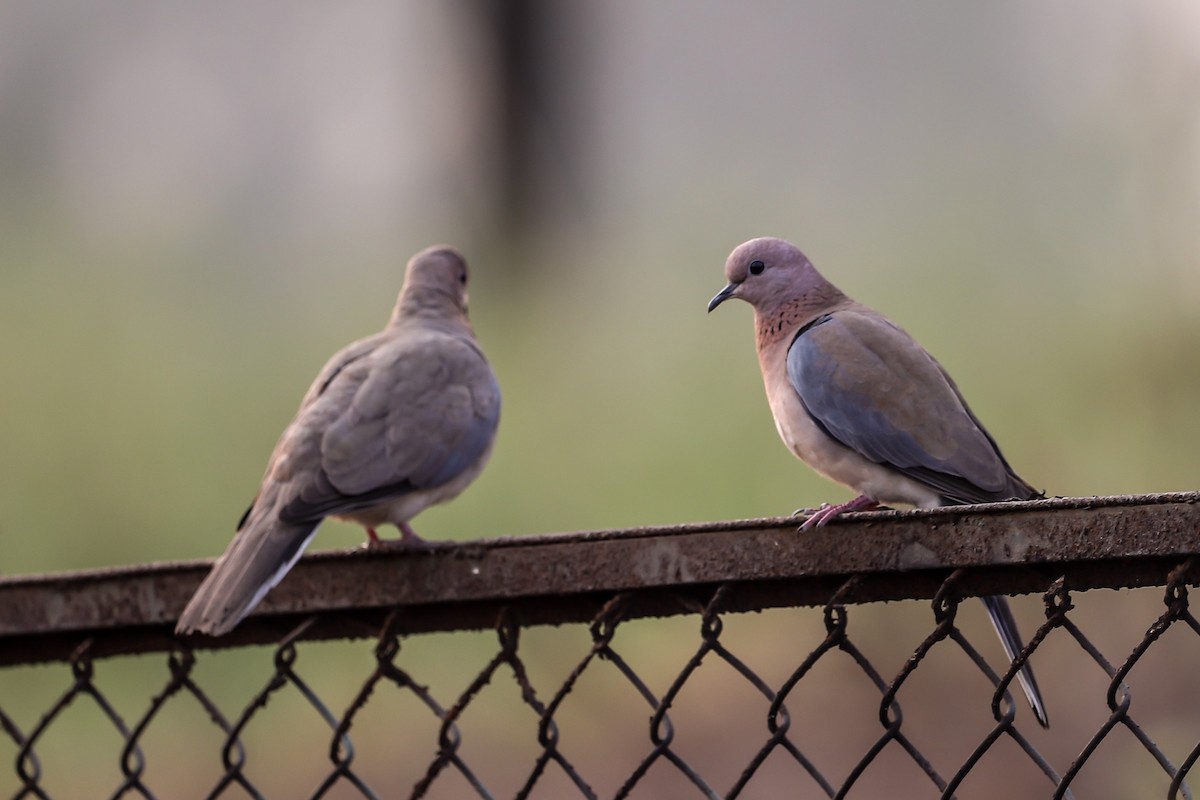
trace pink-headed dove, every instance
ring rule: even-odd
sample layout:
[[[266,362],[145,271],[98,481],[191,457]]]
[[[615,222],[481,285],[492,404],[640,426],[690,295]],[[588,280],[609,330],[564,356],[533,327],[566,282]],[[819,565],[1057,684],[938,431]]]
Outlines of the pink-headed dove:
[[[307,392],[296,415],[276,445],[257,495],[240,522],[237,534],[182,613],[175,631],[220,635],[232,629],[293,566],[325,517],[334,516],[364,525],[372,541],[378,541],[374,528],[387,522],[398,527],[406,544],[420,541],[407,522],[429,505],[452,499],[479,475],[491,452],[500,412],[500,394],[496,378],[477,342],[467,316],[467,264],[452,247],[433,247],[419,253],[408,262],[405,280],[389,322],[382,332],[350,344],[330,359]]]
[[[821,276],[798,248],[778,238],[755,238],[735,248],[724,267],[728,284],[708,303],[710,312],[730,297],[745,300],[754,308],[758,356],[769,403],[779,433],[789,450],[820,474],[861,494],[846,504],[824,507],[806,521],[803,528],[823,525],[843,512],[872,509],[881,504],[906,504],[922,508],[1042,497],[1012,470],[993,439],[969,408],[952,379],[935,359],[902,329],[876,311],[848,297]],[[1010,661],[1023,647],[1006,598],[993,596],[982,598]],[[1026,663],[1017,676],[1040,724],[1048,727],[1048,718],[1030,666]]]

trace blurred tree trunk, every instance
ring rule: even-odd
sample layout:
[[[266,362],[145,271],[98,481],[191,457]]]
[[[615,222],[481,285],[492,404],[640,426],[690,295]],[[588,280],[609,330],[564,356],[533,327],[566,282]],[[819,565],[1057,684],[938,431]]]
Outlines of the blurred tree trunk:
[[[496,94],[491,104],[498,114],[487,160],[493,163],[492,215],[497,244],[510,255],[506,260],[512,273],[526,272],[537,266],[536,245],[552,227],[570,223],[585,213],[582,170],[586,169],[580,126],[576,124],[588,102],[587,86],[581,84],[583,72],[580,68],[582,16],[577,6],[546,0],[474,0],[474,11],[493,47],[495,74],[481,77],[491,85]]]

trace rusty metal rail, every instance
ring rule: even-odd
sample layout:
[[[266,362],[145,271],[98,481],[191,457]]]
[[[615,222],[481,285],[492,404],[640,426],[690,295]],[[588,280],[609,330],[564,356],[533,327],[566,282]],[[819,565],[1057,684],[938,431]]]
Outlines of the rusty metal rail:
[[[1162,585],[1168,571],[1184,557],[1200,552],[1200,492],[1133,496],[1070,498],[913,511],[884,511],[849,515],[825,527],[798,535],[794,519],[777,518],[484,540],[462,544],[440,543],[422,551],[356,549],[307,555],[236,632],[218,640],[192,639],[191,647],[224,647],[277,641],[304,619],[319,615],[304,631],[304,639],[375,636],[390,610],[403,606],[406,632],[492,628],[503,608],[520,625],[591,621],[614,592],[638,590],[625,618],[689,613],[721,584],[741,584],[727,610],[825,604],[850,575],[861,576],[843,602],[933,597],[952,571],[970,567],[955,583],[962,596],[1040,592],[1060,576],[1072,590]],[[64,660],[77,647],[81,631],[92,637],[92,656],[170,650],[178,643],[171,631],[177,615],[212,563],[206,560],[0,579],[0,665]]]
[[[1128,795],[1192,798],[1187,779],[1200,754],[1191,680],[1200,625],[1189,605],[1189,588],[1200,579],[1200,492],[1128,497],[1086,498],[854,515],[802,535],[790,518],[499,539],[410,551],[382,549],[322,553],[307,557],[233,634],[217,640],[173,637],[174,619],[211,564],[199,561],[0,580],[0,665],[55,662],[33,671],[50,679],[51,692],[26,699],[18,685],[0,682],[0,757],[11,758],[12,775],[0,770],[0,797],[61,797],[66,773],[88,791],[110,784],[112,797],[177,796],[183,789],[266,796],[443,797],[734,797],[819,796],[971,797]],[[1017,657],[995,670],[957,619],[961,602],[971,595],[1041,592],[1046,617]],[[431,680],[459,651],[443,639],[430,660],[409,655],[414,632],[492,628],[497,641],[456,678]],[[1056,681],[1054,730],[1035,729],[1009,688],[1026,660]],[[522,645],[529,625],[587,622],[582,643],[575,628],[565,675],[531,668],[547,651]],[[856,604],[906,598],[931,600],[932,617],[901,635],[850,635],[849,618],[894,620],[904,608]],[[824,633],[791,624],[814,613],[779,611],[765,642],[738,633],[753,618],[732,612],[821,605]],[[262,769],[265,730],[288,747],[322,745],[327,757],[290,763],[285,776]],[[670,628],[671,622],[629,620],[680,614],[699,622],[699,635],[656,639],[651,654],[618,631]],[[317,685],[323,650],[304,639],[373,638],[333,648],[354,653],[329,684]],[[355,755],[375,725],[391,742],[407,736],[403,774],[395,759]],[[132,686],[111,671],[106,655],[150,653],[133,661],[151,677]],[[489,730],[479,709],[505,695],[509,698],[498,729]],[[182,730],[169,714],[196,702],[206,719]],[[301,704],[309,719],[271,717],[275,697]],[[1118,621],[1094,610],[1116,599],[1124,617],[1115,651],[1108,632]],[[1147,596],[1086,591],[1166,585],[1160,605]],[[109,732],[96,738],[76,728],[81,706]],[[267,653],[199,653],[250,643],[273,644]],[[107,766],[86,772],[78,755],[97,746]],[[159,747],[181,735],[197,744],[170,758]],[[631,703],[642,710],[621,728],[610,712]],[[209,662],[240,661],[237,674],[206,672]],[[208,777],[178,777],[180,758],[196,760],[188,774]],[[530,745],[522,757],[501,755],[521,740]],[[784,670],[761,660],[766,652],[783,656]],[[379,710],[408,698],[406,714]],[[609,756],[624,749],[635,758],[620,764]],[[718,718],[695,714],[721,705]]]

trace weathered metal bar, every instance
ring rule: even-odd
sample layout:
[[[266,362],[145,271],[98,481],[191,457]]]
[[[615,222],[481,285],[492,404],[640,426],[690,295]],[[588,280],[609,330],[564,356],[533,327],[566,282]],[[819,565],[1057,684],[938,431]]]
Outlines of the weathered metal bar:
[[[951,570],[969,568],[959,586],[964,595],[1042,592],[1060,575],[1075,589],[1132,587],[1163,584],[1170,569],[1200,550],[1200,492],[1155,495],[1058,499],[913,511],[886,511],[848,515],[820,529],[798,533],[793,518],[773,518],[650,528],[528,536],[463,543],[443,543],[421,551],[355,549],[307,555],[236,631],[218,640],[193,637],[192,647],[216,647],[272,642],[303,619],[319,614],[306,638],[341,638],[375,634],[391,610],[401,607],[400,628],[408,632],[491,627],[503,607],[525,624],[557,624],[590,619],[613,593],[637,589],[630,615],[670,615],[702,603],[719,584],[734,582],[733,608],[824,604],[850,574],[861,578],[847,602],[931,597]],[[170,649],[176,642],[171,632],[175,618],[212,563],[206,560],[0,579],[0,665],[63,659],[90,638],[93,653],[106,654]]]

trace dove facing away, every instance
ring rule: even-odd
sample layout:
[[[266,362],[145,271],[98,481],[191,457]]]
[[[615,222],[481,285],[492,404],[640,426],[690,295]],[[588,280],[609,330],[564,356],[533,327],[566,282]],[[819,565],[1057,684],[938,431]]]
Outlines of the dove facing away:
[[[387,522],[399,528],[404,544],[420,541],[407,522],[426,507],[455,497],[479,475],[491,452],[500,414],[500,393],[496,378],[477,342],[467,316],[467,263],[453,248],[438,246],[420,252],[408,262],[404,283],[389,322],[382,332],[350,344],[330,359],[304,396],[297,414],[278,440],[256,497],[239,524],[237,533],[180,616],[175,632],[220,635],[232,629],[293,566],[325,517],[337,517],[364,525],[372,542],[379,542],[374,528]]]
[[[804,523],[803,528],[823,525],[843,512],[874,509],[881,504],[907,504],[922,508],[1042,497],[1015,473],[942,366],[906,332],[878,312],[850,298],[822,277],[799,249],[780,238],[757,238],[741,244],[730,254],[724,270],[728,283],[709,303],[709,312],[730,298],[743,299],[754,309],[757,351],[766,392],[779,434],[790,451],[820,474],[861,494],[845,504],[823,507]],[[1004,596],[982,598],[1010,661],[1023,648],[1013,615]],[[1017,675],[1039,723],[1048,727],[1048,718],[1030,666],[1026,663]]]

